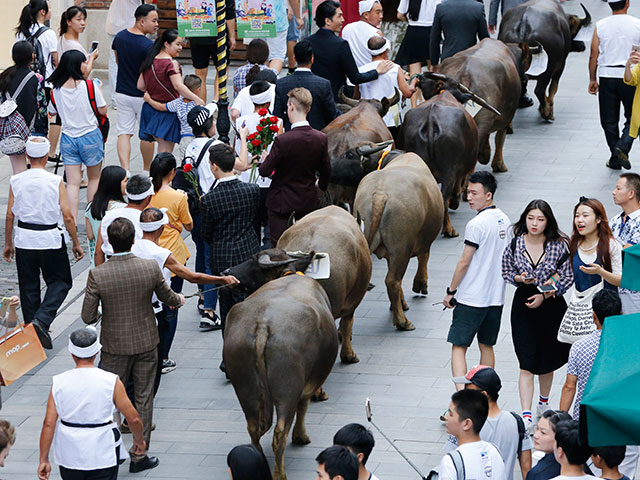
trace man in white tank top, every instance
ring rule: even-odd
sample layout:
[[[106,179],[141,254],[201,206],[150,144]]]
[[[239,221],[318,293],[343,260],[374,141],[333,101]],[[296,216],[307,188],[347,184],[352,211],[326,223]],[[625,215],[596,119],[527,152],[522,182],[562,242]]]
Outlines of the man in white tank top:
[[[76,365],[73,369],[54,376],[40,439],[40,461],[38,469],[38,478],[49,478],[51,471],[49,452],[54,442],[54,462],[59,465],[61,478],[99,478],[105,480],[115,480],[118,475],[118,466],[120,458],[121,436],[113,419],[114,407],[125,416],[133,434],[133,449],[142,455],[146,450],[141,418],[127,396],[125,387],[117,375],[95,367],[94,362],[102,347],[94,327],[88,327],[74,331],[69,338],[68,348]]]
[[[70,265],[62,232],[58,225],[60,217],[64,219],[64,224],[73,242],[73,254],[77,260],[82,258],[83,252],[78,239],[75,222],[69,207],[64,183],[60,177],[45,170],[50,146],[49,141],[44,137],[34,136],[29,138],[26,144],[26,152],[32,168],[11,177],[6,217],[5,246],[2,257],[10,263],[15,255],[17,267],[20,297],[24,322],[33,324],[43,347],[51,350],[52,344],[49,329],[72,284]],[[44,298],[41,301],[40,282],[41,272],[47,286]],[[14,237],[14,219],[18,221]]]
[[[608,1],[613,14],[597,22],[593,35],[589,63],[589,72],[590,78],[588,90],[591,95],[598,94],[601,123],[611,155],[606,164],[611,169],[631,168],[628,156],[633,140],[629,133],[635,88],[623,83],[626,62],[634,45],[640,45],[640,20],[628,14],[629,0]],[[625,123],[622,132],[619,132],[620,104],[624,110]]]

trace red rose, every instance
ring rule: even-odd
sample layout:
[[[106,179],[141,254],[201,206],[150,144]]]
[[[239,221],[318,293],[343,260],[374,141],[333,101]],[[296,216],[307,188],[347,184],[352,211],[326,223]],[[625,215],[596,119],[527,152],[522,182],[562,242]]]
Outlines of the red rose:
[[[263,127],[259,125],[256,127],[256,129],[259,133],[260,132],[263,130]]]
[[[247,140],[251,141],[252,140],[256,137],[257,134],[255,133],[251,133],[253,134],[248,135]]]
[[[189,173],[192,169],[193,167],[190,163],[186,163],[183,168],[183,172],[185,173]]]
[[[262,116],[267,115],[268,111],[266,108],[261,108],[258,112],[259,115]]]
[[[260,146],[262,142],[259,140],[256,139],[251,141],[251,144],[257,147],[258,146]]]
[[[270,122],[265,118],[262,118],[260,121],[260,125],[266,125]]]
[[[269,119],[271,123],[276,124],[278,123],[278,117],[274,116],[271,116]]]
[[[278,132],[278,126],[276,125],[272,125],[268,128],[273,132]]]

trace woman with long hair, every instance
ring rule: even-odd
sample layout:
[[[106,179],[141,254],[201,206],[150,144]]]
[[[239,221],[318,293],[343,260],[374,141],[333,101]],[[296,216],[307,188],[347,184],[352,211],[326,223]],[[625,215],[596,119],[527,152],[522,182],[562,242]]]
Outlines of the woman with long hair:
[[[30,0],[28,4],[22,10],[16,32],[16,41],[26,40],[34,36],[41,47],[45,66],[45,71],[40,73],[46,78],[51,75],[58,62],[58,55],[57,48],[58,40],[54,30],[44,24],[51,19],[51,11],[48,0]]]
[[[13,137],[15,141],[11,141],[6,145],[2,144],[2,152],[8,156],[12,165],[13,175],[27,170],[25,142],[31,134],[46,136],[48,129],[47,104],[43,77],[29,68],[35,51],[28,41],[23,40],[15,43],[12,48],[12,56],[14,65],[4,70],[0,75],[0,104],[11,97],[17,105],[15,111],[9,115],[0,119],[0,141],[7,140]]]
[[[157,102],[166,103],[181,96],[194,102],[198,105],[203,105],[202,99],[188,89],[183,83],[180,66],[175,59],[183,49],[183,38],[179,37],[177,29],[165,30],[158,38],[149,53],[143,62],[140,69],[141,74],[139,78],[137,86],[139,90],[148,92],[152,99]],[[175,144],[180,141],[180,123],[175,112],[157,111],[146,102],[142,108],[140,124],[140,139],[146,141],[156,141],[158,145],[158,152],[172,152]]]
[[[53,86],[52,95],[53,105],[62,122],[62,130],[60,149],[67,180],[67,193],[71,210],[77,220],[79,190],[82,177],[81,164],[86,165],[88,178],[87,201],[92,201],[99,181],[102,162],[104,158],[104,144],[98,121],[89,101],[88,82],[93,82],[96,105],[99,113],[106,115],[107,107],[98,82],[93,80],[85,80],[81,67],[85,62],[85,56],[79,50],[71,50],[64,53],[57,68],[49,79]]]
[[[60,58],[66,52],[72,50],[77,50],[83,53],[87,62],[82,65],[82,69],[85,79],[91,73],[94,61],[98,56],[98,48],[89,54],[79,41],[80,34],[84,32],[86,26],[87,12],[85,8],[81,6],[70,6],[61,16],[60,27],[59,29],[58,54]]]
[[[268,463],[263,453],[255,446],[251,444],[235,446],[229,453],[227,457],[227,463],[229,470],[231,480],[271,480],[272,477]]]
[[[156,155],[151,164],[149,173],[152,178],[155,192],[149,206],[165,210],[169,220],[157,244],[164,248],[169,249],[178,262],[184,265],[190,256],[188,249],[181,235],[183,226],[189,232],[193,227],[193,220],[189,211],[187,196],[184,192],[178,191],[171,187],[172,180],[175,176],[177,163],[172,153],[163,152]],[[167,373],[176,369],[176,363],[168,357],[176,331],[178,316],[178,309],[173,309],[163,306],[165,310],[168,329],[164,336],[162,349],[163,357],[158,360],[162,362],[162,373]],[[171,289],[177,293],[182,291],[184,280],[176,275],[172,275],[171,282]]]
[[[124,208],[127,204],[124,199],[127,179],[127,173],[125,169],[119,166],[107,166],[102,170],[98,186],[92,201],[87,204],[85,215],[85,223],[90,254],[91,266],[95,266],[94,259],[95,247],[101,221],[107,211],[119,208]]]
[[[513,227],[514,238],[504,252],[502,264],[502,275],[505,281],[517,287],[512,304],[511,315],[512,337],[520,368],[519,391],[523,418],[528,427],[534,425],[531,412],[534,388],[534,375],[538,376],[540,394],[537,411],[538,417],[548,406],[554,371],[567,363],[570,345],[558,342],[557,335],[560,324],[568,305],[562,296],[572,284],[573,280],[567,236],[560,231],[555,217],[549,204],[543,200],[533,200],[526,207]],[[541,292],[538,287],[551,284],[556,288],[555,292]]]
[[[578,292],[582,292],[603,281],[604,288],[615,289],[620,286],[622,270],[622,259],[621,246],[615,239],[611,231],[604,206],[599,200],[591,198],[581,197],[579,202],[574,208],[574,218],[573,231],[570,242],[570,250],[573,269],[575,287]]]

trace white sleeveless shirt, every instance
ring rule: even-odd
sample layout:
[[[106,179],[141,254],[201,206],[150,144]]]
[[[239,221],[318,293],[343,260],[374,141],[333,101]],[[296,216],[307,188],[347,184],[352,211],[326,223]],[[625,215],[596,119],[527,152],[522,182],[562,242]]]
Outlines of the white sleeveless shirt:
[[[32,168],[11,177],[10,184],[14,199],[12,211],[17,220],[24,222],[43,225],[57,225],[61,216],[61,211],[59,203],[59,192],[61,177],[40,168]],[[59,249],[62,245],[62,237],[60,228],[40,231],[20,228],[16,223],[14,243],[16,248],[36,250]]]
[[[380,74],[376,80],[358,85],[362,99],[371,99],[380,100],[385,97],[393,97],[396,88],[399,88],[398,81],[398,70],[400,67],[395,63],[391,70],[381,75]],[[399,112],[398,103],[387,112],[383,118],[386,126],[391,127],[396,127],[396,116]],[[366,64],[359,68],[362,73],[376,68],[381,61],[380,59]]]
[[[626,62],[630,54],[633,45],[640,45],[640,19],[634,17],[626,14],[620,14],[618,15],[611,15],[597,22],[596,27],[599,43],[599,55],[597,60],[599,77],[614,78],[623,78]]]
[[[93,428],[81,428],[62,425],[61,420],[78,424],[100,424],[112,421],[115,408],[113,398],[117,375],[97,368],[75,368],[53,377],[52,395],[59,418],[56,426],[53,444],[55,463],[70,469],[83,470],[90,470],[114,467],[117,463],[115,447],[114,424]]]
[[[156,261],[161,270],[166,283],[170,285],[171,281],[171,271],[164,266],[171,252],[171,251],[158,245],[152,241],[143,238],[141,239],[137,239],[133,245],[131,251],[137,257]],[[152,298],[152,302],[154,305],[154,313],[159,313],[162,309],[161,303],[158,299],[156,294],[154,291]],[[155,305],[160,305],[159,307]]]
[[[100,225],[100,234],[102,237],[103,242],[102,246],[102,250],[105,255],[110,256],[114,254],[113,249],[109,242],[108,237],[107,230],[110,224],[117,218],[127,218],[133,223],[135,231],[135,242],[142,238],[143,233],[140,227],[140,217],[141,211],[137,209],[125,207],[123,208],[106,211]]]

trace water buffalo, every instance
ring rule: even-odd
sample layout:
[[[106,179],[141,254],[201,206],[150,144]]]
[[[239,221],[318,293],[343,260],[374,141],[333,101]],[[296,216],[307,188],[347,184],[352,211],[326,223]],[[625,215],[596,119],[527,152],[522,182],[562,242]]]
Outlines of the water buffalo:
[[[570,51],[585,51],[584,42],[573,41],[579,30],[591,22],[591,16],[585,7],[581,4],[585,14],[584,18],[566,14],[558,0],[530,0],[520,5],[509,9],[502,18],[499,31],[498,39],[506,43],[526,43],[532,46],[538,43],[543,47],[548,56],[547,69],[537,77],[537,84],[534,91],[540,103],[539,110],[542,118],[548,121],[554,120],[554,98],[558,88],[559,80],[564,69],[567,57]],[[522,89],[526,92],[526,80]],[[547,86],[549,88],[547,97]]]
[[[364,230],[370,251],[380,258],[387,259],[388,271],[385,281],[393,315],[393,324],[400,330],[412,330],[416,328],[406,317],[404,311],[408,309],[402,289],[402,280],[411,257],[418,256],[418,267],[413,284],[413,292],[427,294],[427,265],[431,244],[438,236],[444,215],[444,206],[441,193],[431,172],[420,157],[413,153],[407,153],[397,156],[381,169],[370,173],[363,178],[357,190],[353,212],[364,222]]]
[[[328,148],[331,161],[331,179],[328,189],[331,204],[346,203],[352,205],[358,184],[364,175],[360,167],[360,155],[356,152],[356,148],[362,145],[387,141],[394,141],[382,118],[387,113],[388,108],[400,101],[400,95],[397,90],[392,98],[384,98],[380,101],[374,100],[357,100],[349,99],[340,92],[340,100],[352,109],[339,116],[326,126],[322,131],[328,135]]]
[[[507,132],[518,106],[521,90],[521,82],[520,71],[524,73],[529,66],[531,55],[529,47],[526,43],[508,46],[498,40],[486,38],[479,43],[444,60],[440,66],[439,72],[464,85],[497,109],[502,115],[497,115],[492,111],[482,108],[475,114],[474,119],[478,128],[479,146],[478,161],[482,164],[486,164],[490,161],[491,151],[489,139],[491,133],[497,132],[495,139],[495,152],[492,163],[492,169],[496,172],[507,172],[503,157],[503,147]],[[425,99],[431,98],[442,89],[442,80],[425,79],[421,82],[422,92]]]
[[[277,419],[273,435],[272,447],[275,455],[273,478],[277,480],[286,480],[284,465],[284,453],[290,428],[296,417],[292,438],[294,445],[311,443],[305,428],[305,416],[311,396],[321,387],[333,367],[338,352],[338,335],[335,325],[328,296],[317,281],[307,277],[293,274],[267,283],[246,299],[232,308],[227,316],[223,354],[227,371],[247,421],[247,428],[253,444],[261,449],[260,439],[272,425],[274,406]],[[274,263],[270,258],[268,263]]]
[[[358,224],[344,209],[334,206],[330,206],[310,213],[287,229],[278,241],[277,247],[286,251],[312,251],[329,253],[331,269],[330,278],[318,280],[326,292],[331,303],[333,318],[341,318],[340,327],[342,342],[340,357],[342,362],[353,363],[359,361],[352,347],[351,340],[354,313],[366,293],[372,270],[371,258],[366,240]]]

